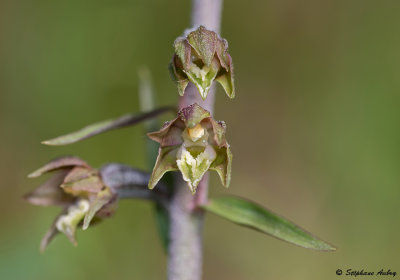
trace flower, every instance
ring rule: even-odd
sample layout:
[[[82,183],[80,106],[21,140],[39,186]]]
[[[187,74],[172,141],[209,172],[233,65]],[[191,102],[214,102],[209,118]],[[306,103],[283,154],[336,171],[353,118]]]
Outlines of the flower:
[[[117,196],[116,192],[104,184],[98,172],[82,160],[76,157],[62,157],[51,161],[28,176],[30,178],[36,178],[48,172],[54,172],[54,175],[43,184],[23,197],[32,204],[43,206],[56,205],[62,207],[62,211],[55,219],[49,230],[42,239],[41,246],[41,251],[43,251],[54,237],[60,232],[65,234],[72,244],[77,245],[75,234],[77,227],[83,224],[82,228],[87,229],[91,221],[94,223],[112,215],[116,209]]]
[[[179,170],[182,174],[183,179],[188,183],[189,187],[194,195],[196,189],[203,176],[209,169],[217,171],[223,185],[228,188],[230,181],[232,156],[229,145],[225,138],[226,124],[221,121],[216,121],[211,117],[210,113],[196,103],[182,109],[178,114],[178,117],[170,122],[166,122],[160,130],[147,134],[151,139],[160,143],[159,152],[149,183],[149,188],[153,189],[158,182],[166,172]]]
[[[202,98],[206,99],[207,95],[214,80],[220,83],[229,97],[234,98],[235,94],[233,68],[232,58],[228,52],[228,42],[224,39],[220,38],[218,34],[205,28],[204,26],[200,26],[195,30],[187,34],[187,36],[177,38],[174,43],[175,52],[170,65],[170,71],[173,78],[177,83],[179,92],[181,96],[184,94],[185,89],[190,81],[197,87]]]

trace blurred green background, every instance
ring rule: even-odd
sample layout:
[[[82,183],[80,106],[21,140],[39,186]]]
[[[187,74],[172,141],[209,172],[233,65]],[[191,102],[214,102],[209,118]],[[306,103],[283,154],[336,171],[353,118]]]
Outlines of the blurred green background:
[[[364,269],[370,271],[390,268],[400,273],[399,255],[400,139],[400,70],[399,1],[334,0],[330,1],[306,0],[233,1],[225,0],[221,35],[228,39],[236,70],[237,98],[230,102],[220,88],[217,94],[216,117],[228,123],[228,135],[234,154],[233,178],[229,191],[222,188],[216,175],[212,175],[211,194],[235,194],[249,198],[281,214],[338,247],[338,252],[324,253],[302,249],[229,223],[213,215],[206,217],[204,279],[337,279],[336,269]],[[76,154],[95,166],[112,161],[126,163],[143,169],[147,167],[142,126],[111,132],[68,147],[44,147],[40,141],[74,130],[90,123],[138,110],[138,69],[145,65],[151,70],[160,105],[177,103],[178,96],[167,70],[174,40],[189,24],[190,1],[177,0],[161,1],[137,0],[90,1],[0,0],[0,176],[1,180],[0,279],[164,279],[166,260],[156,233],[151,205],[141,201],[122,201],[114,217],[85,232],[78,232],[79,247],[72,247],[64,236],[57,237],[43,255],[38,252],[39,241],[59,209],[34,207],[24,202],[20,196],[40,184],[41,180],[27,180],[26,175],[53,157],[65,154]]]

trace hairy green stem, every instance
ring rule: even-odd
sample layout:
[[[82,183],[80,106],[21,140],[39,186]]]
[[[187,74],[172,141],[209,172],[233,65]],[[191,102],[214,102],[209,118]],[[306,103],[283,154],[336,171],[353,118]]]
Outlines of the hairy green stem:
[[[207,202],[209,178],[207,173],[198,186],[196,194],[192,195],[185,181],[183,181],[181,175],[177,174],[175,177],[175,185],[169,208],[170,218],[170,235],[168,267],[168,280],[200,280],[202,276],[202,231],[204,214],[202,210],[196,207]],[[192,26],[197,26],[202,25],[209,29],[219,33],[220,27],[222,4],[222,0],[193,0],[192,13]],[[199,93],[193,84],[189,84],[180,100],[179,105],[180,109],[192,104],[197,103],[212,114],[214,111],[215,89],[212,87],[206,100],[202,100]]]

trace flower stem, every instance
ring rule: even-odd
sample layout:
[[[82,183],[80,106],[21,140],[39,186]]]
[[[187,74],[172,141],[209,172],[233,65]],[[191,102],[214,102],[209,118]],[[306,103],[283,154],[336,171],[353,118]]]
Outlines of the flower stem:
[[[168,252],[169,256],[168,263],[168,280],[200,280],[202,275],[202,233],[204,212],[196,207],[207,202],[209,178],[207,173],[199,184],[195,196],[190,191],[186,182],[182,179],[180,174],[176,174],[175,179],[175,183],[169,209],[170,219],[170,240]],[[209,29],[219,33],[220,27],[222,4],[222,0],[193,0],[192,5],[192,25],[197,26],[202,25]],[[202,100],[199,93],[193,84],[189,84],[185,91],[184,96],[180,98],[179,105],[180,109],[188,106],[194,103],[197,103],[212,114],[214,113],[215,88],[212,87],[206,100]]]

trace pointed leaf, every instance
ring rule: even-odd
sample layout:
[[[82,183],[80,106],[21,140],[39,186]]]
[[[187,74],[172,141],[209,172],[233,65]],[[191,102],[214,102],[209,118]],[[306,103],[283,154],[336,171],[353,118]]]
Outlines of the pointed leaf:
[[[148,112],[140,114],[128,114],[116,119],[108,120],[93,124],[85,127],[75,132],[68,134],[52,139],[41,142],[47,145],[51,145],[58,146],[71,144],[114,129],[130,126],[138,123],[145,120],[153,118],[159,115],[168,111],[175,110],[171,107],[161,107],[161,108]]]
[[[119,170],[123,169],[124,172],[113,172],[115,173],[122,173],[125,175],[120,177],[121,179],[116,181],[127,181],[128,178],[130,182],[129,185],[132,190],[132,185],[137,185],[136,189],[140,189],[140,193],[143,193],[146,198],[149,192],[153,195],[158,192],[162,192],[167,195],[167,185],[159,184],[156,190],[149,190],[147,186],[150,176],[151,175],[131,168],[120,168]],[[154,204],[154,210],[156,226],[160,237],[161,242],[166,253],[167,253],[169,244],[169,213],[165,206],[164,206],[159,202]],[[147,161],[150,170],[153,168],[153,164],[156,160],[158,152],[158,145],[150,139],[147,139],[147,152],[148,156]],[[145,97],[143,90],[140,90],[141,107],[142,111],[146,111],[154,109],[154,99],[151,99],[152,102],[142,102],[149,99],[149,96],[155,96],[152,90],[149,90]],[[149,132],[157,130],[159,126],[157,118],[152,120],[153,121],[147,123],[146,132]],[[107,173],[105,168],[102,168],[102,178],[106,185],[112,187],[113,185],[108,185],[105,176]],[[141,77],[140,84],[150,83],[148,79]],[[183,88],[178,87],[182,92],[182,96],[188,81],[187,81]],[[121,191],[120,189],[117,196],[121,197]],[[148,88],[153,89],[149,85]]]
[[[296,245],[306,248],[318,250],[329,251],[335,250],[334,247],[320,240],[297,226],[291,222],[252,202],[236,197],[220,197],[222,198],[212,199],[203,207],[207,210],[240,225],[251,228]]]

